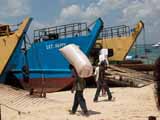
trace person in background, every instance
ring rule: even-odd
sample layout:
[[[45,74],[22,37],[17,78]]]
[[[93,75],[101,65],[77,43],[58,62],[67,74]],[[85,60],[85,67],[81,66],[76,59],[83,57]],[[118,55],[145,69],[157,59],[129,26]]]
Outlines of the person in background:
[[[75,69],[71,64],[70,66],[71,71],[72,69],[73,76],[75,79],[71,92],[74,93],[74,89],[76,91],[75,93],[73,107],[72,105],[72,110],[70,112],[71,114],[75,114],[79,105],[80,105],[81,108],[85,116],[89,116],[88,111],[86,104],[86,102],[83,95],[83,92],[85,88],[86,84],[85,82],[86,82],[85,80],[79,77]]]
[[[99,76],[97,82],[97,88],[95,96],[93,101],[96,102],[98,101],[98,97],[100,93],[100,92],[104,87],[105,91],[107,91],[108,99],[109,100],[113,99],[112,98],[111,92],[110,91],[108,85],[104,79],[105,66],[105,62],[103,60],[100,64],[99,69]]]
[[[103,52],[107,50],[106,49],[102,49],[101,52],[102,50],[104,51],[99,53],[101,53],[99,56],[99,63],[97,64],[101,64],[101,62],[104,62],[104,66],[105,70],[109,67],[109,63],[107,54],[104,54],[107,52]],[[106,94],[106,92],[103,86],[102,87],[102,96],[105,96]]]
[[[154,75],[155,79],[155,86],[157,98],[157,106],[160,111],[160,57],[156,60],[155,65]]]
[[[99,68],[100,64],[97,65],[99,66],[96,66],[94,73],[96,85],[98,85],[99,73]]]
[[[106,63],[106,65],[109,65],[108,56],[108,49],[101,49],[99,53],[99,64],[103,61],[107,62]]]
[[[99,72],[100,64],[98,64],[98,65],[95,69],[94,75],[95,77],[96,86],[98,87]],[[106,94],[106,92],[103,86],[102,87],[101,91],[102,89],[102,96],[105,96]]]
[[[106,60],[107,56],[103,54],[100,54],[99,57],[99,63],[97,64],[100,64],[103,60],[107,66],[108,63],[109,64],[108,60],[107,58]]]

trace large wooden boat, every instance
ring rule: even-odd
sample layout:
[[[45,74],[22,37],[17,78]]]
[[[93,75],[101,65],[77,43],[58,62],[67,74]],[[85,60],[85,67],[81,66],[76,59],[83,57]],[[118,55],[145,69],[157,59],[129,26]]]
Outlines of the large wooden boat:
[[[8,72],[13,68],[15,68],[18,63],[19,54],[21,50],[21,48],[23,41],[25,35],[30,24],[31,18],[28,17],[24,19],[20,24],[16,25],[0,24],[0,82],[2,83],[6,82],[5,79],[6,81],[5,77],[6,77]],[[11,27],[15,27],[13,28],[11,30]],[[15,30],[13,30],[14,28]],[[16,26],[16,29],[15,28]]]
[[[132,47],[136,40],[138,36],[144,27],[144,23],[141,21],[139,21],[135,27],[131,29],[129,26],[123,25],[113,27],[109,27],[105,28],[102,30],[98,39],[96,42],[95,49],[96,47],[103,48],[113,49],[113,56],[109,57],[109,61],[123,61],[126,57],[128,53]]]

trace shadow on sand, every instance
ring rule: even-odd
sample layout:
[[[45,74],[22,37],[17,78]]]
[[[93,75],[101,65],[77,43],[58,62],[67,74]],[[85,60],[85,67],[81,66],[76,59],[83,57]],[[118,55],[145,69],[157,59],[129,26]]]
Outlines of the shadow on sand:
[[[88,110],[88,112],[89,116],[94,115],[101,114],[101,112],[94,111],[92,110]],[[79,115],[85,116],[85,114],[81,111],[76,111],[80,114],[76,116],[80,116]]]
[[[113,100],[109,100],[107,99],[96,101],[99,102],[114,102],[116,100],[114,96],[112,99]]]

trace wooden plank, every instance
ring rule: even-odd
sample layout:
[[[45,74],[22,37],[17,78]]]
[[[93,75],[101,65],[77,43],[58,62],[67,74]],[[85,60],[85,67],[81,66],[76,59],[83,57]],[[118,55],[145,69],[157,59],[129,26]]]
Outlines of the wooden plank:
[[[134,70],[127,69],[122,67],[117,67],[112,65],[104,72],[106,73],[105,78],[107,80],[109,80],[109,83],[117,84],[118,86],[122,86],[137,87],[142,87],[150,84],[153,83],[153,79],[154,79],[152,75],[150,75],[140,72],[138,72]]]
[[[8,108],[21,113],[29,113],[33,111],[38,111],[36,110],[44,109],[44,105],[48,107],[50,107],[52,104],[54,107],[54,101],[50,100],[47,98],[42,98],[35,96],[29,96],[29,95],[28,91],[20,90],[16,90],[12,88],[9,86],[4,85],[0,85],[0,105],[1,105]]]

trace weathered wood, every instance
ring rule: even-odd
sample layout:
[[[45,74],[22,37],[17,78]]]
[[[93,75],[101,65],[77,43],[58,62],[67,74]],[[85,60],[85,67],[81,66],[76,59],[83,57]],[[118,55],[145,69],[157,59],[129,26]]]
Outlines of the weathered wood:
[[[140,64],[144,63],[140,60],[125,60],[120,63],[121,64]]]
[[[140,79],[146,81],[152,81],[153,79],[153,75],[152,77],[150,76],[149,78],[147,74],[138,74],[134,73],[136,74],[130,73],[124,73],[112,71],[107,71],[109,72],[113,75],[117,75],[127,77]]]
[[[153,71],[154,69],[154,65],[152,64],[120,64],[116,66],[125,67],[131,69],[133,69],[139,71]]]
[[[138,74],[134,73],[136,74],[132,73],[126,73],[116,72],[112,71],[112,74],[118,75],[122,76],[127,77],[138,79],[146,81],[152,81],[153,79],[153,77],[146,77],[149,75],[143,74]]]
[[[126,87],[124,86],[137,87],[142,87],[146,85],[151,84],[153,81],[153,76],[151,75],[146,74],[141,72],[137,72],[137,71],[121,67],[119,67],[111,65],[105,72],[106,73],[105,75],[105,79],[108,80],[108,83],[113,85],[114,86],[121,86]]]
[[[145,76],[145,79],[149,79],[153,80],[153,75],[150,75],[145,73],[130,69],[122,67],[111,66],[110,68],[112,68],[107,70],[111,71],[110,70],[113,72],[120,71],[116,73],[119,74],[120,74],[128,76],[128,75],[131,76],[137,77],[135,76],[139,77],[143,77],[144,78]]]

